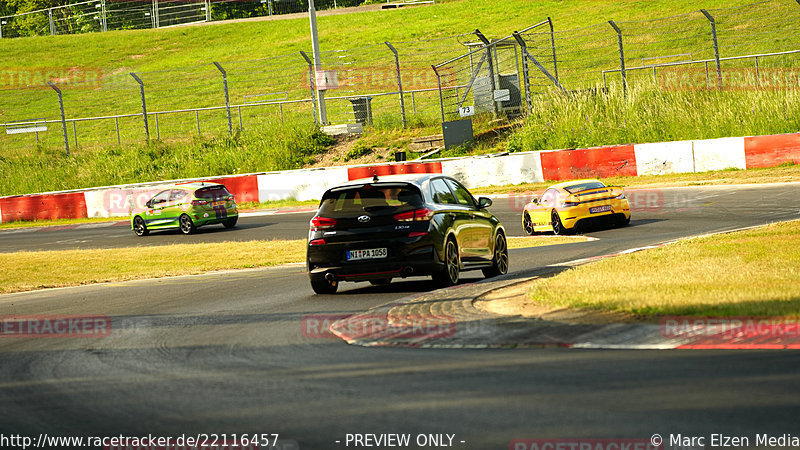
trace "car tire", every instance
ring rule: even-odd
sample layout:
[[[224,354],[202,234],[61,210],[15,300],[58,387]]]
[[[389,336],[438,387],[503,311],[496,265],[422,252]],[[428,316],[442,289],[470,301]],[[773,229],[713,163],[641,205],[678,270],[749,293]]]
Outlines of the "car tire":
[[[391,278],[385,278],[387,279],[382,279],[370,280],[369,283],[374,286],[382,286],[389,285],[391,282]]]
[[[527,212],[525,212],[523,216],[523,230],[527,235],[531,236],[537,234],[534,230],[532,220]]]
[[[179,225],[181,232],[185,235],[193,234],[196,230],[196,227],[193,222],[191,218],[186,214],[182,214],[179,218]]]
[[[566,235],[570,234],[570,230],[566,229],[563,224],[557,211],[553,210],[551,217],[551,222],[554,235]]]
[[[456,285],[458,283],[460,276],[460,261],[457,244],[454,238],[451,237],[446,240],[444,247],[444,266],[442,270],[433,275],[433,280],[441,287],[448,287]]]
[[[629,225],[631,219],[628,216],[627,218],[623,217],[617,221],[617,227],[624,227],[628,225]]]
[[[324,295],[329,294],[335,294],[338,288],[338,281],[335,280],[331,281],[328,280],[323,277],[315,277],[310,280],[312,288],[316,294]]]
[[[228,229],[233,228],[236,226],[238,219],[238,217],[233,217],[235,218],[231,218],[223,222],[224,227]]]
[[[136,216],[133,222],[133,230],[136,235],[141,237],[149,235],[149,231],[143,218]]]
[[[509,262],[507,241],[503,233],[498,231],[495,238],[494,254],[492,261],[492,266],[482,270],[484,276],[488,278],[506,274],[508,270]]]

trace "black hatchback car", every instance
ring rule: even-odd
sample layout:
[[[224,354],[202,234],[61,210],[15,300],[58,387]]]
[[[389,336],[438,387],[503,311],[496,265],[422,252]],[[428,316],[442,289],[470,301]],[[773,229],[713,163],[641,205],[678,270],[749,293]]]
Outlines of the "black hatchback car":
[[[352,181],[324,192],[317,214],[311,219],[307,250],[307,268],[313,290],[319,294],[335,293],[340,281],[368,281],[375,285],[388,284],[392,278],[425,275],[430,275],[443,287],[457,284],[460,271],[479,269],[488,277],[505,274],[508,268],[508,250],[504,227],[496,217],[485,209],[492,204],[490,198],[480,198],[476,201],[464,186],[452,178],[438,174],[416,174],[412,175],[395,175]]]

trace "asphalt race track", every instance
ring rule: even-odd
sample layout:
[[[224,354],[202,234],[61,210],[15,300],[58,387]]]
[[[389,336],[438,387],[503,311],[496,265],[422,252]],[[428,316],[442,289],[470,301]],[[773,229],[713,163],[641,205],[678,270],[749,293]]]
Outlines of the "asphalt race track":
[[[0,316],[34,314],[109,315],[115,332],[103,339],[0,339],[0,431],[28,435],[173,435],[205,433],[275,433],[305,449],[345,449],[345,433],[410,433],[455,434],[454,449],[507,449],[513,439],[631,438],[649,440],[654,433],[708,436],[712,433],[741,435],[796,433],[800,383],[800,353],[789,351],[621,351],[564,349],[442,350],[355,347],[336,340],[304,336],[304,316],[354,313],[433,288],[426,278],[414,278],[375,288],[366,283],[343,284],[336,296],[314,296],[301,265],[50,290],[0,296]],[[800,184],[762,186],[697,187],[648,191],[644,201],[635,197],[630,227],[588,232],[598,241],[511,251],[511,270],[524,274],[541,266],[674,240],[681,237],[800,218]],[[305,237],[310,213],[246,217],[235,231],[212,226],[194,237],[167,232],[139,239],[125,226],[0,232],[0,251],[152,245],[187,242]],[[503,220],[511,235],[521,235],[519,215],[523,205],[513,199],[496,199],[492,210]],[[479,281],[479,276],[467,272],[467,281]]]

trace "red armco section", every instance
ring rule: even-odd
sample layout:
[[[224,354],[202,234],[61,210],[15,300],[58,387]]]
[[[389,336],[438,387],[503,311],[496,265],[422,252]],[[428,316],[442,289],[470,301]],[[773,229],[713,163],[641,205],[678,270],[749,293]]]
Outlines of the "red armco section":
[[[0,199],[0,211],[2,211],[2,222],[7,222],[25,220],[39,220],[69,218],[83,218],[87,217],[86,201],[83,192],[72,193],[37,195],[8,197]]]
[[[382,176],[398,174],[423,173],[442,173],[442,167],[441,162],[428,162],[424,163],[418,163],[396,164],[377,166],[365,166],[348,168],[348,180],[352,180],[371,177],[375,175]]]
[[[542,171],[544,180],[565,180],[587,178],[604,178],[614,176],[637,176],[637,171],[634,145],[624,145],[626,146],[603,147],[587,149],[548,151],[541,152]]]
[[[744,137],[746,168],[774,167],[783,163],[792,161],[796,163],[800,163],[800,133],[794,133],[792,134],[771,135],[750,137]]]
[[[219,183],[225,185],[229,192],[234,195],[235,201],[238,203],[253,202],[259,202],[259,193],[257,177],[256,175],[245,175],[247,176],[221,178],[207,180],[211,182]]]

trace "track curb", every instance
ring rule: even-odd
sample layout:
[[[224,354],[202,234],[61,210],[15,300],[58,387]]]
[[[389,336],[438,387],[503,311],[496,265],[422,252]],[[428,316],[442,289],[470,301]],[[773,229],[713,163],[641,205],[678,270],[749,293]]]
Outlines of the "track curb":
[[[627,349],[646,350],[692,349],[800,349],[797,337],[787,342],[780,336],[767,337],[749,334],[744,330],[728,330],[723,334],[691,334],[672,336],[665,332],[663,323],[607,323],[603,324],[579,323],[495,314],[475,307],[475,301],[489,293],[556,274],[566,269],[612,257],[665,246],[684,240],[758,228],[754,226],[708,233],[626,250],[614,253],[570,261],[507,275],[493,279],[410,296],[331,323],[330,331],[349,344],[370,347],[455,348],[469,349],[490,348],[561,347],[579,349]],[[379,326],[360,326],[368,322],[374,325],[377,319]]]

